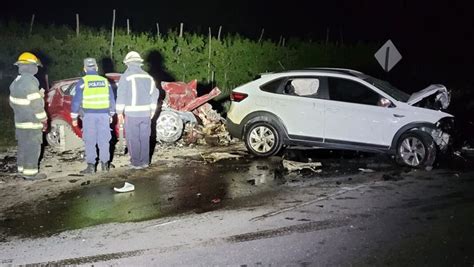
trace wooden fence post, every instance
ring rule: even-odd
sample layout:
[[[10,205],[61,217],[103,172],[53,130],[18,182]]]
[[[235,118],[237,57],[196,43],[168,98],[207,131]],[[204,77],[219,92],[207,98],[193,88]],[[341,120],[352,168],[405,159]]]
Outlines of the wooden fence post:
[[[76,37],[80,36],[79,35],[80,28],[78,27],[80,27],[79,24],[80,26],[79,19],[79,15],[80,14],[76,13]]]
[[[127,21],[127,35],[130,35],[130,22],[128,18]]]
[[[110,52],[110,56],[112,59],[113,53],[114,37],[114,35],[115,21],[116,11],[114,8],[113,12],[112,27],[111,33],[112,31],[111,35],[111,39]]]
[[[260,43],[263,37],[264,33],[264,28],[263,27],[260,35],[260,36],[258,40],[258,43]]]
[[[221,33],[222,29],[222,25],[220,26],[219,27],[219,28],[217,40],[220,41]]]
[[[209,83],[211,79],[210,75],[211,63],[211,50],[212,52],[211,44],[212,40],[211,27],[209,27],[209,47],[208,64],[208,83]]]
[[[29,35],[33,34],[32,33],[33,26],[35,18],[35,14],[33,14],[31,20],[30,24]]]
[[[183,31],[184,23],[180,23],[180,31],[179,36],[180,38],[183,37]]]

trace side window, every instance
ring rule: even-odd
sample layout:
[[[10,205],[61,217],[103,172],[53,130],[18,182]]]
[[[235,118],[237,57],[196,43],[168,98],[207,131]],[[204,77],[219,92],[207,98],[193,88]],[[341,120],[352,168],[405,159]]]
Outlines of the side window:
[[[320,94],[320,90],[322,86],[321,80],[318,78],[293,78],[286,81],[284,88],[284,94],[291,95],[307,97],[312,97],[317,98]]]
[[[377,105],[381,97],[375,92],[369,88],[357,82],[351,80],[338,78],[328,78],[329,82],[329,99],[332,100],[345,102],[352,103],[370,105]]]
[[[68,85],[66,91],[65,89],[64,91],[62,87],[61,89],[65,93],[63,94],[73,96],[75,95],[75,91],[76,83],[78,82],[73,82],[72,84]]]
[[[278,90],[280,89],[280,85],[281,85],[283,79],[280,78],[266,83],[260,86],[260,89],[267,92],[274,93],[280,93]]]

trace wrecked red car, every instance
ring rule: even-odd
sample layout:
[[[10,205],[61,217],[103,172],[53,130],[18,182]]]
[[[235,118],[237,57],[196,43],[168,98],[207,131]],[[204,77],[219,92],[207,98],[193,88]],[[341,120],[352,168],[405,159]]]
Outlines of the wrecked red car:
[[[156,124],[157,140],[164,142],[174,142],[180,139],[183,133],[185,123],[195,124],[199,115],[199,108],[213,98],[220,94],[220,90],[217,87],[205,95],[198,97],[197,90],[197,81],[195,80],[189,83],[179,82],[162,82],[162,88],[166,93],[166,97],[161,111]],[[63,151],[75,149],[83,146],[81,126],[73,127],[70,115],[71,105],[72,99],[75,94],[75,86],[80,78],[72,78],[54,82],[47,92],[46,99],[46,109],[50,123],[50,128],[46,136],[48,144],[58,151]],[[110,80],[115,92],[121,75],[118,73],[109,73],[105,76]],[[122,135],[117,124],[115,130],[117,138]]]

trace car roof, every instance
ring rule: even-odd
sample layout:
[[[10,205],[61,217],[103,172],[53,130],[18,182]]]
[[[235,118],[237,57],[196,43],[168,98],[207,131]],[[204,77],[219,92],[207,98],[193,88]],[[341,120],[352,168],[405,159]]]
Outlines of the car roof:
[[[259,74],[262,76],[267,75],[277,75],[292,74],[296,73],[301,74],[307,73],[309,74],[317,72],[318,73],[339,74],[352,76],[354,77],[363,78],[367,77],[367,75],[359,71],[350,69],[342,68],[333,68],[323,67],[320,67],[316,68],[306,68],[302,69],[286,70],[278,72],[271,72]]]

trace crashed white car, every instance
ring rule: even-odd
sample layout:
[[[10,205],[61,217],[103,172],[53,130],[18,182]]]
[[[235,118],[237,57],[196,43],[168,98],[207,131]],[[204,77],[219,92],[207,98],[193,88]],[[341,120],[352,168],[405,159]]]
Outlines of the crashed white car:
[[[448,108],[451,96],[443,85],[432,85],[410,96],[394,87],[388,83],[357,71],[346,69],[314,68],[310,69],[263,74],[257,79],[234,89],[231,95],[232,103],[227,115],[227,127],[232,136],[244,140],[247,148],[252,154],[265,157],[277,154],[284,146],[297,146],[388,153],[395,155],[398,163],[414,167],[432,166],[437,152],[446,150],[450,141],[449,130],[453,121],[453,116],[440,110]]]

